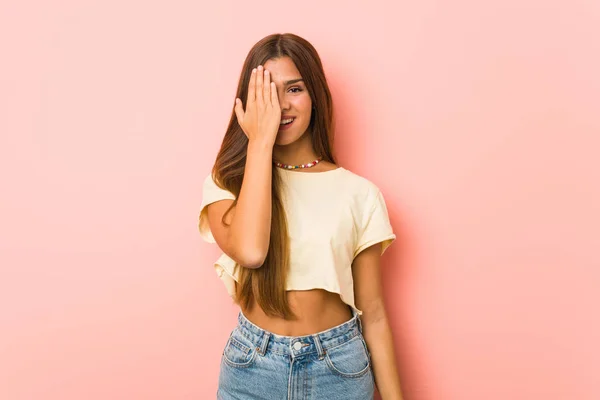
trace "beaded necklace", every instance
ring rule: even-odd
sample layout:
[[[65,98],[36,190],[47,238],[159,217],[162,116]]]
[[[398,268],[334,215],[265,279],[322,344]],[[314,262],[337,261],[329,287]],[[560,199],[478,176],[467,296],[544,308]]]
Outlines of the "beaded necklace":
[[[273,161],[276,166],[285,169],[291,169],[308,168],[312,167],[319,163],[323,158],[322,155],[315,160],[311,162],[306,164],[296,165],[292,165],[281,163],[274,161]]]

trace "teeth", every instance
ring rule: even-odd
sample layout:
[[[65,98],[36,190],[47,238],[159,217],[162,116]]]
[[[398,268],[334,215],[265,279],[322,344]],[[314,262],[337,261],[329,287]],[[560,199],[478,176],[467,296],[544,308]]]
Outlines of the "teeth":
[[[290,123],[295,119],[293,118],[289,118],[291,119],[282,120],[280,124],[282,125]]]

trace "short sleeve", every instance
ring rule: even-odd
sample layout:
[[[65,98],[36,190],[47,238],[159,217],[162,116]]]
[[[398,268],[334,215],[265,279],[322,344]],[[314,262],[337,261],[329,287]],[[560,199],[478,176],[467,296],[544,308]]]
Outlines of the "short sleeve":
[[[389,220],[388,212],[384,197],[380,190],[376,188],[376,194],[372,197],[365,209],[367,210],[363,216],[361,225],[359,229],[358,240],[355,247],[354,258],[363,250],[377,243],[382,243],[381,256],[385,251],[393,242],[396,238]]]
[[[212,177],[212,174],[209,174],[204,181],[203,185],[202,198],[200,209],[199,222],[199,229],[201,238],[209,243],[216,243],[211,231],[208,221],[207,208],[208,205],[218,201],[227,199],[234,200],[236,199],[235,195],[229,191],[221,188],[215,183]]]

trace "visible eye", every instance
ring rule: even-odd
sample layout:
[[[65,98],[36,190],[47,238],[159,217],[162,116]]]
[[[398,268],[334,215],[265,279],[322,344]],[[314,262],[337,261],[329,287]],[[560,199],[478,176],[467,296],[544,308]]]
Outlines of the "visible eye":
[[[297,89],[298,90],[297,92],[293,92],[293,93],[297,93],[302,91],[303,90],[299,87],[295,87],[288,89],[291,90]]]

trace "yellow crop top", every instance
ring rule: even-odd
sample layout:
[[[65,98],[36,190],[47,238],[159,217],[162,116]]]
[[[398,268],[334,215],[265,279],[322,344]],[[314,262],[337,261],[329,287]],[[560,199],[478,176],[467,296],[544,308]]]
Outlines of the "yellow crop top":
[[[382,243],[381,255],[396,238],[390,223],[384,198],[377,186],[365,178],[343,168],[321,172],[301,172],[279,168],[274,169],[282,176],[282,199],[287,218],[290,243],[290,268],[286,290],[306,290],[318,288],[339,294],[342,301],[362,315],[362,311],[355,307],[353,279],[351,268],[352,261],[362,250],[376,243]],[[217,186],[209,173],[204,182],[199,223],[200,236],[207,242],[215,243],[208,222],[206,207],[211,203],[225,199],[236,199],[232,193]],[[231,297],[235,295],[235,282],[239,275],[239,265],[224,252],[213,265]]]

